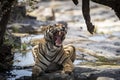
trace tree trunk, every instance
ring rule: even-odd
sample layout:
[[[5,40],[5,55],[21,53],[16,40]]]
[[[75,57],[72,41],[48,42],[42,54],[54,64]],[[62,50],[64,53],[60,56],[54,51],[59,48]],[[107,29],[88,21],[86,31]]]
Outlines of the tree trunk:
[[[1,2],[0,0],[1,5],[0,3],[0,13],[1,11],[0,16],[0,48],[3,44],[4,36],[6,29],[7,24],[9,19],[12,6],[15,0],[2,0]]]
[[[11,46],[10,45],[6,45],[2,42],[4,42],[4,36],[6,29],[7,24],[10,16],[11,9],[13,5],[15,0],[0,0],[0,72],[3,71],[9,70],[11,67],[12,66],[13,54],[11,54]]]

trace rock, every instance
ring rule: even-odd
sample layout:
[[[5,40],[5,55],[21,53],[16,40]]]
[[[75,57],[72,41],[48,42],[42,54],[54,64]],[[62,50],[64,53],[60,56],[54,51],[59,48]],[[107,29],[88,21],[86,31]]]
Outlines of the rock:
[[[25,24],[18,23],[15,23],[10,25],[9,24],[8,28],[10,32],[15,33],[29,33],[29,34],[42,33],[43,31],[43,27],[37,25],[37,24],[33,26],[34,25],[28,24],[23,23]]]
[[[40,77],[37,77],[37,79],[32,79],[35,80],[73,80],[73,77],[69,75],[65,74],[56,73],[52,73],[50,74],[46,74]]]
[[[44,21],[51,20],[55,20],[55,14],[53,9],[51,8],[45,8],[40,6],[39,8],[30,13],[28,13],[28,15],[33,16],[37,18],[37,20],[39,20],[42,21],[40,20]]]
[[[22,24],[17,23],[9,25],[9,30],[10,30],[15,33],[29,33],[33,32],[34,28],[29,24]]]
[[[119,39],[117,39],[114,41],[108,38],[109,39],[106,39],[110,41],[104,41],[106,40],[100,41],[95,42],[97,41],[93,42],[95,41],[86,41],[89,43],[85,44],[87,43],[85,42],[86,43],[81,45],[79,44],[80,47],[78,47],[78,50],[85,55],[84,58],[91,56],[95,57],[96,59],[97,57],[96,61],[107,62],[112,62],[110,61],[117,62],[120,60],[119,42],[120,43]],[[88,57],[87,59],[89,61],[90,61]],[[94,58],[91,59],[96,60]],[[84,42],[85,41],[82,42],[83,44]],[[76,43],[75,45],[77,45]]]
[[[114,78],[106,77],[98,77],[97,80],[116,80]]]
[[[120,78],[120,69],[95,69],[91,68],[79,67],[75,67],[75,69],[72,74],[68,75],[69,74],[64,74],[59,72],[45,73],[37,77],[34,77],[34,78],[31,76],[28,77],[28,76],[21,77],[16,79],[17,80],[26,80],[24,79],[29,80],[119,80]]]
[[[24,18],[25,20],[26,14],[26,10],[25,6],[16,6],[14,7],[13,8],[13,9],[11,13],[10,20],[10,22],[18,22],[23,20]]]
[[[37,20],[46,20],[44,21],[51,20],[55,20],[55,14],[53,9],[51,8],[45,8],[45,10],[41,13],[44,15],[40,16],[40,14],[37,18]]]
[[[89,80],[119,80],[120,76],[120,69],[102,69],[104,70],[100,69],[99,70],[99,71],[91,73],[89,77]]]

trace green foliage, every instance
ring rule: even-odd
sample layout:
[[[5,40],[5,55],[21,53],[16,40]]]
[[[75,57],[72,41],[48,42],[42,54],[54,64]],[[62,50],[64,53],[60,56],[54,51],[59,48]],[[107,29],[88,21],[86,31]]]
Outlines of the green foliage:
[[[10,45],[14,48],[13,49],[17,48],[20,49],[21,47],[21,41],[20,37],[15,36],[8,32],[7,31],[4,37],[4,44],[9,45]]]
[[[109,60],[103,56],[97,56],[98,60],[102,62],[107,62]]]
[[[27,44],[25,43],[24,42],[21,46],[21,50],[24,51],[28,50],[27,49]]]
[[[13,32],[18,32],[19,30],[19,28],[17,26],[12,28]]]

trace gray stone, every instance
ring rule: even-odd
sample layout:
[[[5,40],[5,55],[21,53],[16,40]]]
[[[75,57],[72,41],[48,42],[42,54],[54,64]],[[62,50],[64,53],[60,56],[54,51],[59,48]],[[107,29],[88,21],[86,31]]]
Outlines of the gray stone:
[[[97,80],[116,80],[114,78],[106,77],[98,77]]]

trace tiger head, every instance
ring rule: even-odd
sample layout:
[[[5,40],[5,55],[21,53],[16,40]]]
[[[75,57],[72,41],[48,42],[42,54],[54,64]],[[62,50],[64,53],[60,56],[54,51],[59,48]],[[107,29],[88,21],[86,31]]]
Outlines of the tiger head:
[[[45,40],[49,42],[56,47],[58,47],[62,46],[62,43],[65,38],[66,32],[67,34],[67,26],[59,23],[54,25],[49,25],[46,31],[44,36]]]

